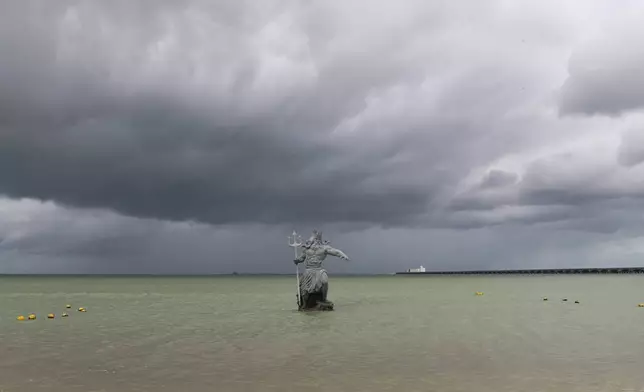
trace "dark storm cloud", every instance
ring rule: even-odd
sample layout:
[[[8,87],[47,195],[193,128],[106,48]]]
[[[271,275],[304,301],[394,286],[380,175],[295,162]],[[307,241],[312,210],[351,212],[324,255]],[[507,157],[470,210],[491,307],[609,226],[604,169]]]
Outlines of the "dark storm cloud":
[[[65,209],[30,201],[0,203],[1,219],[7,224],[15,217],[13,224],[0,226],[0,234],[7,234],[8,243],[0,246],[3,257],[1,272],[146,273],[171,273],[292,272],[292,250],[286,246],[286,231],[276,227],[248,225],[217,227],[169,222],[163,223],[120,216],[107,212]],[[629,265],[628,254],[637,249],[637,231],[595,231],[573,227],[571,221],[532,225],[519,224],[469,226],[467,230],[419,229],[392,229],[366,228],[341,234],[330,226],[323,227],[325,238],[351,256],[352,262],[330,259],[325,264],[333,276],[344,272],[359,273],[388,273],[418,265],[440,270],[496,268],[560,267],[562,263],[572,266],[601,266],[606,257],[621,265]],[[310,233],[310,227],[298,226],[304,236]],[[101,241],[112,242],[100,247]],[[78,244],[76,251],[68,246]],[[13,216],[6,208],[14,210]]]
[[[585,260],[628,260],[643,228],[635,212],[644,209],[644,161],[642,73],[644,58],[639,43],[642,9],[640,3],[625,0],[619,10],[600,2],[541,3],[473,2],[460,3],[365,1],[227,1],[88,1],[9,1],[0,15],[0,194],[10,199],[0,198],[0,249],[9,261],[0,271],[41,270],[204,272],[261,271],[280,270],[273,262],[290,257],[283,238],[294,226],[306,235],[314,226],[323,229],[339,247],[368,264],[338,264],[339,268],[386,272],[418,263],[437,268],[475,268],[526,263],[548,265],[563,257]]]
[[[625,112],[638,110],[644,108],[644,72],[642,68],[644,61],[632,68],[622,69],[618,68],[600,69],[578,69],[571,70],[571,76],[565,83],[563,87],[563,97],[561,107],[563,113],[572,114],[586,114],[619,115]]]
[[[510,62],[497,69],[489,65],[453,67],[450,63],[467,59],[442,40],[441,28],[461,40],[462,26],[445,24],[446,20],[494,14],[498,8],[420,6],[392,7],[389,14],[367,12],[362,29],[356,28],[351,18],[339,18],[359,3],[339,6],[318,1],[304,8],[289,2],[274,2],[258,8],[243,2],[233,5],[195,1],[187,3],[108,3],[95,2],[17,5],[4,15],[2,50],[14,54],[2,66],[0,100],[0,191],[8,196],[52,200],[67,206],[107,208],[131,216],[213,223],[250,222],[274,223],[321,222],[405,225],[414,221],[472,165],[484,163],[500,152],[506,143],[522,143],[509,128],[491,124],[487,116],[508,104],[522,101],[524,92],[510,84],[540,70],[536,66],[521,68]],[[502,55],[510,49],[491,46],[490,51]],[[501,36],[510,24],[490,33]],[[489,138],[508,138],[503,146]],[[441,54],[446,61],[426,61]],[[496,99],[476,100],[496,92]],[[522,84],[532,89],[536,82]],[[476,41],[463,46],[478,47]],[[446,78],[444,72],[458,72]]]
[[[569,63],[569,74],[561,90],[560,112],[564,114],[598,115],[617,116],[638,111],[644,108],[644,50],[640,44],[643,32],[641,19],[644,14],[639,8],[630,14],[618,19],[610,27],[611,33],[603,33],[575,51]]]
[[[482,175],[482,179],[452,198],[449,204],[450,219],[458,218],[459,224],[464,227],[479,227],[496,224],[536,224],[553,228],[582,230],[592,232],[608,233],[620,230],[643,229],[639,215],[632,212],[644,207],[644,188],[640,179],[644,172],[641,166],[620,166],[616,158],[618,152],[623,151],[625,140],[620,145],[610,146],[597,141],[598,154],[589,147],[567,150],[563,153],[555,153],[526,162],[520,174],[494,169]],[[488,182],[491,173],[502,172],[508,180],[494,187],[482,186]],[[624,137],[638,146],[632,132],[626,132]]]
[[[0,126],[0,191],[11,197],[32,197],[80,207],[106,207],[128,215],[176,220],[196,220],[218,224],[231,222],[354,221],[398,224],[425,210],[432,191],[427,186],[396,181],[403,168],[386,160],[397,154],[396,146],[356,137],[334,138],[329,127],[358,111],[372,88],[385,88],[403,75],[413,75],[400,58],[374,63],[381,53],[377,48],[358,58],[353,52],[326,65],[311,65],[313,89],[299,85],[287,90],[290,74],[278,75],[274,87],[256,90],[254,83],[272,83],[260,77],[265,68],[251,46],[253,39],[261,39],[262,22],[270,24],[272,14],[256,16],[242,5],[235,11],[193,2],[191,7],[167,10],[165,5],[152,7],[150,12],[121,3],[111,8],[92,1],[75,7],[35,7],[39,12],[30,14],[27,4],[4,15],[15,24],[25,23],[29,34],[24,41],[7,33],[16,31],[5,25],[3,52],[15,53],[3,66]],[[190,12],[211,11],[216,19],[211,27],[216,34],[218,27],[231,32],[240,47],[220,53],[234,59],[211,58],[213,79],[222,78],[218,72],[229,72],[228,87],[210,94],[199,86],[186,93],[172,89],[185,73],[199,73],[200,64],[188,56],[174,65],[179,72],[169,74],[167,79],[155,78],[150,86],[135,80],[110,84],[108,79],[123,71],[143,72],[133,64],[110,64],[120,56],[138,56],[163,37],[163,20],[176,12],[186,31],[178,39],[190,39]],[[90,22],[105,24],[116,42],[127,39],[127,45],[110,54],[102,51],[112,49]],[[238,16],[244,12],[259,25],[248,27],[242,19],[225,17],[229,11]],[[309,67],[297,52],[291,60],[293,69]],[[65,58],[65,46],[72,52]]]
[[[211,223],[254,221],[278,223],[294,219],[303,221],[356,220],[394,221],[424,210],[428,194],[423,190],[412,187],[378,187],[380,167],[370,161],[349,159],[345,162],[325,163],[325,159],[341,155],[340,148],[326,147],[312,140],[296,140],[298,135],[284,135],[281,139],[279,133],[249,129],[204,129],[198,124],[179,124],[159,114],[151,124],[141,125],[155,129],[155,135],[146,135],[128,124],[107,124],[96,122],[84,125],[82,135],[72,129],[61,131],[53,139],[38,131],[33,135],[5,132],[4,141],[0,148],[0,174],[3,191],[10,196],[52,199],[64,204],[87,207],[108,207],[125,214],[179,220],[199,220]],[[163,135],[164,127],[184,129],[179,136]],[[370,159],[385,158],[374,153]],[[130,134],[125,141],[121,139],[124,133]]]
[[[622,137],[618,152],[617,158],[620,164],[629,167],[636,166],[644,162],[644,125],[638,123],[638,125],[626,130],[622,135]]]
[[[481,183],[481,188],[491,188],[507,186],[516,183],[518,177],[516,173],[507,172],[502,170],[490,170],[484,178]]]

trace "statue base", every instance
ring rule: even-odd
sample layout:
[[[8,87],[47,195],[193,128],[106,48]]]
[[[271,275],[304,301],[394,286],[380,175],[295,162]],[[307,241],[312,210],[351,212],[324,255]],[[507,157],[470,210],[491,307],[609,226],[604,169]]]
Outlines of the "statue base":
[[[334,306],[333,302],[329,301],[324,301],[323,298],[322,293],[310,293],[306,298],[302,295],[301,300],[305,303],[301,303],[298,310],[303,311],[334,311]]]

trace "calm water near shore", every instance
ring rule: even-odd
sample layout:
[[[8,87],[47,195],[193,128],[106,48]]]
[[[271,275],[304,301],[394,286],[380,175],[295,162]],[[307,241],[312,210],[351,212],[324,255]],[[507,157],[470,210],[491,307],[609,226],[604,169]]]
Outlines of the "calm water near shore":
[[[336,312],[302,314],[295,311],[295,277],[0,277],[0,391],[120,391],[352,391],[441,391],[511,392],[524,391],[644,391],[644,309],[636,306],[644,301],[644,275],[473,276],[421,276],[337,277],[331,274],[329,298],[336,303]],[[36,312],[38,320],[17,322],[16,315]],[[59,318],[67,303],[72,305],[69,318]],[[53,321],[45,317],[50,311],[57,314]],[[86,314],[75,311],[80,306],[88,308]]]

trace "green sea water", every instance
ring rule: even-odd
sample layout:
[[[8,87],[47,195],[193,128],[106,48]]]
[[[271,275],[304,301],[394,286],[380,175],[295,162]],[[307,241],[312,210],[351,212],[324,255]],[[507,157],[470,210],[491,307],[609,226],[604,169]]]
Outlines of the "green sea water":
[[[636,306],[644,301],[644,275],[474,276],[418,276],[334,277],[331,273],[329,297],[336,305],[335,312],[305,313],[295,312],[295,277],[0,277],[0,392],[29,391],[181,391],[371,391],[474,391],[478,392],[529,391],[644,391],[644,309]],[[16,315],[35,312],[37,320],[17,322]],[[67,303],[72,305],[69,318],[59,318]],[[57,315],[52,321],[45,316],[51,311]],[[86,314],[75,310],[86,306]]]

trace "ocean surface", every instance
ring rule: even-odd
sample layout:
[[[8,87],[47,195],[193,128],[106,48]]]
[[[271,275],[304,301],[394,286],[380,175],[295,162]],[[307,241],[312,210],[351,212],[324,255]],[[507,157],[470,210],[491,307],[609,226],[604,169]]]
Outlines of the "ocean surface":
[[[295,311],[295,277],[7,277],[0,277],[0,392],[65,391],[183,391],[342,391],[353,392],[470,391],[482,392],[581,391],[644,391],[644,309],[636,306],[644,301],[644,275],[471,276],[415,276],[337,277],[331,273],[329,298],[337,304],[335,312],[303,313]],[[17,315],[37,314],[36,321],[16,321]],[[60,318],[66,304],[72,305],[68,318]],[[51,311],[57,315],[54,320],[45,318]],[[88,308],[86,314],[76,311],[80,306]]]

